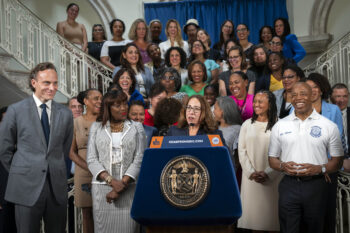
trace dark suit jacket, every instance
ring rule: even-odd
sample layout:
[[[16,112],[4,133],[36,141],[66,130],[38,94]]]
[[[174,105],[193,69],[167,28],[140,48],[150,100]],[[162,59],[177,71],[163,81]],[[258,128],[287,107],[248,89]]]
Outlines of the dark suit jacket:
[[[61,204],[66,202],[67,196],[67,181],[66,174],[65,155],[68,155],[72,141],[73,133],[73,119],[71,111],[64,106],[53,101],[51,106],[50,129],[50,136],[49,143],[47,146],[40,119],[35,102],[32,96],[8,107],[8,109],[2,123],[0,125],[0,160],[9,174],[8,182],[5,195],[5,200],[18,204],[28,206],[33,206],[38,199],[42,190],[47,176],[49,176],[53,193],[57,202]]]
[[[347,138],[348,150],[347,155],[344,156],[349,158],[349,154],[350,154],[349,152],[350,148],[349,150],[350,144],[350,107],[347,107]]]
[[[156,128],[151,126],[145,125],[143,124],[144,129],[146,134],[147,143],[146,146],[149,147],[151,140],[153,136],[157,136],[158,135],[157,131],[158,132]]]

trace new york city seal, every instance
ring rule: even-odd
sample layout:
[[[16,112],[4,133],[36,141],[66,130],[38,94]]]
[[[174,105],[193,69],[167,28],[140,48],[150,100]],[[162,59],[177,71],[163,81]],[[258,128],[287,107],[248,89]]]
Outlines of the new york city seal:
[[[197,158],[193,156],[187,155],[182,155],[176,157],[169,161],[163,169],[160,180],[160,186],[162,194],[167,201],[174,206],[179,208],[186,209],[196,207],[200,202],[204,200],[207,194],[210,187],[210,180],[208,171],[204,164]]]

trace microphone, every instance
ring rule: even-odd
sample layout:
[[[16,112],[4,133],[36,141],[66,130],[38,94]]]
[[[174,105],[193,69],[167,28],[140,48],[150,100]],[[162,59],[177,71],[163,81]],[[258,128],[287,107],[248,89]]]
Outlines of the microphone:
[[[190,126],[192,127],[196,125],[193,123],[189,123],[189,127]]]

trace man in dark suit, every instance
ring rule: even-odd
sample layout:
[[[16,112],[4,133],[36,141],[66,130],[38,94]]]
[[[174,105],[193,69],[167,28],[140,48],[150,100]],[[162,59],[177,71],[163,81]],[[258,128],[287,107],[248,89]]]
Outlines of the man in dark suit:
[[[15,204],[16,225],[19,233],[40,232],[40,221],[43,217],[46,233],[61,233],[65,231],[67,200],[67,184],[65,158],[69,152],[73,135],[73,120],[71,110],[53,101],[58,85],[58,79],[56,70],[53,64],[47,62],[38,64],[30,73],[29,81],[31,88],[34,92],[32,96],[10,106],[0,126],[0,160],[2,164],[9,173],[5,196],[6,200]]]
[[[348,87],[344,84],[342,83],[336,83],[332,88],[331,100],[333,104],[336,104],[340,109],[342,113],[343,118],[343,122],[344,134],[346,138],[347,149],[346,153],[344,157],[343,167],[345,171],[350,172],[349,145],[350,147],[350,107],[348,107],[349,95]]]

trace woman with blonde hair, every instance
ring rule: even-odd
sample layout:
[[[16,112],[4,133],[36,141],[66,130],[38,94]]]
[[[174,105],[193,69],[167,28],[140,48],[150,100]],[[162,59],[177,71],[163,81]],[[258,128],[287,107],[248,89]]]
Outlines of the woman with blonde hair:
[[[144,19],[139,18],[135,20],[131,26],[130,30],[128,35],[130,40],[132,40],[136,44],[140,51],[142,59],[142,62],[145,64],[151,61],[151,59],[148,54],[147,52],[147,48],[149,44],[149,29]]]
[[[159,44],[159,46],[161,50],[161,55],[163,59],[167,50],[171,47],[181,47],[185,52],[188,58],[189,54],[189,47],[187,42],[183,40],[181,33],[181,28],[177,20],[173,19],[171,19],[167,21],[165,32],[168,39],[168,40]]]

